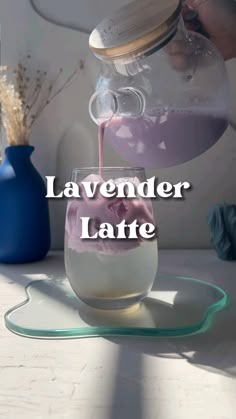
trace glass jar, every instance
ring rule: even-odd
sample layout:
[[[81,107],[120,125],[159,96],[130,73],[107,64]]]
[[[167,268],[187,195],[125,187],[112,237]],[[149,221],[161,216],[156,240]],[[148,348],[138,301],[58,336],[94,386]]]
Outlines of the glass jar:
[[[71,287],[80,299],[90,306],[100,309],[124,309],[139,303],[147,296],[153,285],[157,271],[158,259],[157,236],[156,230],[154,237],[150,240],[144,240],[139,234],[137,239],[119,238],[114,239],[106,238],[86,239],[82,233],[83,218],[87,216],[90,220],[89,228],[90,236],[94,236],[102,223],[109,223],[114,226],[125,220],[128,225],[137,220],[140,226],[145,223],[151,223],[155,226],[151,200],[139,197],[135,198],[104,198],[98,190],[94,199],[88,199],[83,191],[83,182],[97,182],[101,184],[109,180],[118,185],[128,181],[137,187],[140,183],[147,180],[143,169],[117,168],[88,168],[86,169],[74,169],[71,180],[80,186],[82,199],[70,199],[67,208],[65,230],[65,263],[66,271]]]
[[[117,11],[114,15],[100,23],[90,36],[90,47],[101,63],[101,70],[96,82],[96,90],[90,101],[89,108],[90,115],[97,125],[105,124],[104,141],[112,146],[129,164],[149,168],[161,168],[178,165],[199,156],[215,144],[221,137],[228,125],[229,113],[229,85],[224,60],[213,44],[204,36],[186,30],[181,14],[182,3],[178,0],[137,0]]]

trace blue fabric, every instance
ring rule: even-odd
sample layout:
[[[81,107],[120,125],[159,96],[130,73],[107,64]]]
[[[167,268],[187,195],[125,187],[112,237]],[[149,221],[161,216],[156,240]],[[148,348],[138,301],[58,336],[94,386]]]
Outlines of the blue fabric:
[[[217,205],[209,210],[207,217],[208,224],[211,232],[211,242],[213,247],[216,251],[218,256],[220,259],[229,261],[236,260],[236,205]]]

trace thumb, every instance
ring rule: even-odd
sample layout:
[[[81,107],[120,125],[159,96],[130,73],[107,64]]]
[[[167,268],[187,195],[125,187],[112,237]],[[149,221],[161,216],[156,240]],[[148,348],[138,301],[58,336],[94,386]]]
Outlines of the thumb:
[[[197,13],[201,5],[204,1],[205,0],[185,0],[183,3],[183,5],[192,9],[196,11]]]
[[[187,29],[200,33],[205,36],[208,37],[208,35],[204,29],[202,23],[199,19],[199,15],[200,5],[205,1],[203,0],[187,0],[183,2],[182,15]]]

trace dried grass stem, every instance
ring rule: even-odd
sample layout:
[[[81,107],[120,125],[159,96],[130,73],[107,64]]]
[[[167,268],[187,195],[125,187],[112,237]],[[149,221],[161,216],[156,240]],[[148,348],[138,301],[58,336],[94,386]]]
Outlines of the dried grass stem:
[[[6,132],[7,138],[9,145],[25,145],[29,144],[29,139],[33,126],[49,104],[63,91],[71,85],[84,67],[84,61],[80,60],[74,71],[60,84],[60,80],[64,69],[60,69],[53,81],[49,80],[46,72],[39,69],[29,72],[27,63],[20,62],[13,73],[15,80],[14,84],[8,81],[7,75],[8,71],[7,67],[0,67],[0,102],[2,110],[2,124]],[[31,55],[27,55],[26,60],[28,63],[31,58]]]

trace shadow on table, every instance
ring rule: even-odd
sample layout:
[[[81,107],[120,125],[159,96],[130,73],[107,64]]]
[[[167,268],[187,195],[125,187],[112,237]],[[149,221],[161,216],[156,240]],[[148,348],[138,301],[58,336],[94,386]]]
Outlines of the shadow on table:
[[[63,279],[66,277],[64,265],[64,261],[59,254],[52,255],[48,255],[45,259],[39,262],[26,264],[0,264],[0,273],[9,284],[17,284],[25,288],[33,279],[37,279],[41,280],[46,279]]]
[[[121,340],[120,338],[108,339],[128,350],[133,352],[151,355],[156,357],[185,359],[186,361],[195,366],[215,373],[233,377],[236,377],[236,331],[230,329],[233,329],[236,321],[235,313],[231,313],[235,316],[230,318],[231,326],[229,324],[229,320],[226,315],[223,319],[218,318],[215,323],[214,328],[203,335],[181,338],[162,339],[146,338],[144,343],[141,339],[137,338]]]
[[[187,337],[175,338],[162,338],[158,339],[152,338],[145,338],[145,342],[139,338],[125,339],[115,338],[110,340],[129,351],[136,353],[146,354],[157,357],[165,358],[184,359],[191,364],[199,368],[215,373],[227,376],[236,377],[236,313],[234,301],[236,295],[231,295],[232,299],[224,310],[216,314],[212,326],[207,332],[200,334]],[[179,298],[181,301],[181,294],[177,293],[174,302],[174,306],[178,304]]]
[[[236,377],[236,311],[232,305],[223,311],[217,314],[212,328],[205,334],[182,338],[140,338],[133,337],[105,338],[119,345],[119,350],[120,358],[117,362],[122,364],[122,371],[126,370],[126,365],[127,359],[131,359],[127,364],[127,371],[131,364],[132,358],[135,362],[134,367],[137,370],[142,369],[141,362],[143,354],[159,357],[184,359],[191,364],[197,367],[216,373]],[[17,265],[17,274],[15,268],[11,271],[8,266],[1,265],[1,273],[5,278],[8,283],[16,283],[24,287],[28,285],[30,277],[37,279],[50,279],[55,280],[54,285],[53,297],[64,305],[69,307],[73,303],[77,308],[77,300],[70,298],[61,291],[60,286],[60,282],[65,278],[63,261],[60,256],[50,256],[43,261],[37,264],[37,274],[35,273],[34,264],[30,265]],[[177,291],[174,301],[174,307],[178,307],[178,304],[182,297],[181,292]],[[119,380],[118,387],[122,386],[122,384],[126,379],[117,372],[115,380]],[[165,303],[162,308],[164,313],[170,313],[173,309]],[[136,419],[143,418],[137,413],[141,411],[141,407],[137,405],[137,411],[135,414]],[[45,288],[44,292],[48,294],[52,290]],[[87,319],[89,324],[93,325],[94,319],[91,321]],[[51,271],[48,262],[53,262]],[[141,383],[137,384],[139,391]],[[130,372],[126,373],[130,376]]]
[[[236,313],[235,306],[232,301],[229,301],[228,307],[215,315],[212,326],[207,332],[200,334],[187,337],[173,338],[128,337],[106,338],[110,341],[119,345],[121,351],[134,354],[146,354],[157,357],[167,358],[184,359],[191,364],[199,368],[215,373],[233,377],[236,377]],[[177,290],[172,305],[163,302],[160,304],[150,298],[147,299],[147,306],[152,318],[155,323],[155,316],[158,325],[158,314],[165,319],[165,326],[175,325],[179,327],[182,322],[186,324],[196,321],[201,311],[204,312],[212,299],[217,298],[217,291],[211,288],[207,289],[201,286],[195,289],[202,306],[199,305],[200,311],[189,310],[194,302],[193,292],[190,292],[192,286],[191,282],[185,283],[182,290],[179,283],[174,280],[168,279],[168,281],[157,281],[153,290],[164,291]],[[84,320],[91,325],[95,325],[94,316],[85,316]],[[231,299],[236,297],[231,290]],[[174,276],[170,274],[170,278]]]
[[[144,337],[146,338],[130,337],[126,337],[108,338],[108,340],[119,345],[120,350],[135,354],[146,354],[157,357],[167,358],[184,359],[191,364],[199,368],[215,373],[233,377],[236,377],[236,314],[235,305],[229,301],[228,307],[217,313],[215,315],[212,325],[208,331],[204,333],[187,337],[156,338]],[[147,298],[146,307],[155,327],[159,326],[169,327],[173,325],[179,328],[182,324],[193,324],[197,319],[202,318],[200,313],[204,313],[212,298],[217,298],[217,292],[213,289],[205,290],[201,288],[195,290],[199,295],[199,300],[203,306],[199,306],[199,310],[191,310],[191,304],[194,303],[192,294],[188,294],[188,286],[191,287],[191,283],[186,283],[183,290],[179,287],[174,299],[172,305]],[[169,292],[170,288],[176,289],[174,282],[168,281],[168,285],[172,285],[172,287],[165,286],[165,282],[158,282],[158,291],[165,291]],[[92,316],[85,316],[84,319],[89,325],[97,325]],[[164,319],[164,326],[160,321],[159,316]],[[145,321],[150,323],[150,318]],[[82,318],[84,313],[80,313]],[[145,323],[144,327],[149,326]]]
[[[126,348],[120,347],[116,361],[110,371],[111,379],[111,396],[108,405],[108,409],[105,413],[104,419],[116,419],[125,418],[145,419],[145,414],[142,400],[143,396],[143,382],[142,378],[144,374],[143,367],[143,357],[142,353],[130,354],[126,355]],[[51,279],[54,284],[53,291],[53,298],[66,306],[78,308],[78,299],[68,297],[61,289],[60,284],[64,282],[65,277],[64,270],[64,263],[60,256],[53,256],[49,255],[44,261],[37,263],[37,272],[35,272],[35,264],[19,265],[14,265],[13,269],[7,265],[0,265],[0,271],[6,282],[19,285],[24,289],[31,282],[30,277],[36,280],[36,287],[40,286],[40,279],[45,280]],[[44,287],[40,287],[40,292],[44,291],[50,297],[53,289],[46,284]],[[51,271],[48,262],[51,262],[53,267]],[[22,302],[18,300],[16,303]]]

